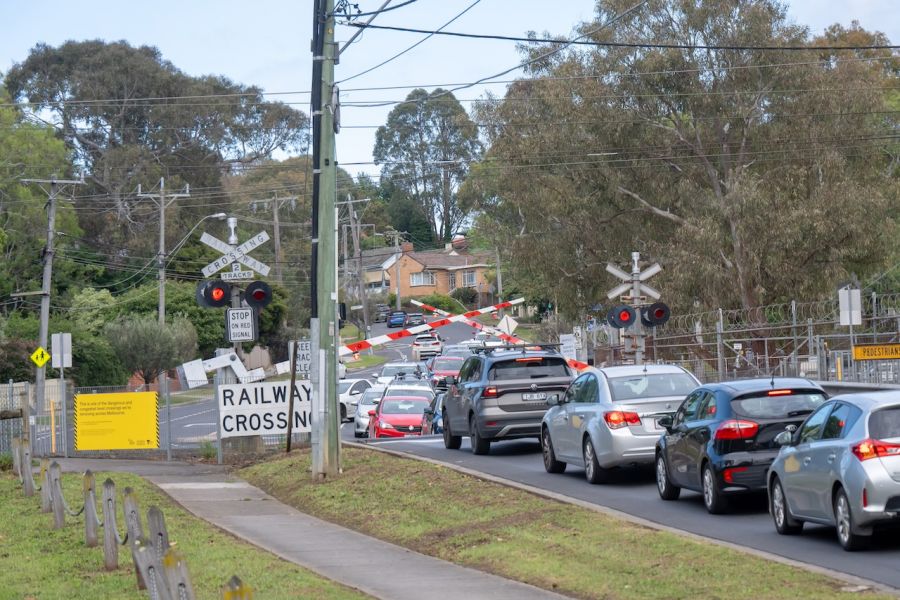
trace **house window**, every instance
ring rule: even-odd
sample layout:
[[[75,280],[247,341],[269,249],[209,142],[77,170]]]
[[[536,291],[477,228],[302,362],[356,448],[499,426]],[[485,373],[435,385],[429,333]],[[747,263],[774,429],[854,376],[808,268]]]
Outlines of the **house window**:
[[[463,272],[463,287],[476,287],[476,271],[472,270],[468,270]]]
[[[455,272],[451,272],[449,273],[448,274],[448,289],[451,291],[455,290],[457,286],[456,281],[456,276]]]
[[[433,272],[426,271],[415,273],[410,273],[410,286],[435,286],[435,277]]]

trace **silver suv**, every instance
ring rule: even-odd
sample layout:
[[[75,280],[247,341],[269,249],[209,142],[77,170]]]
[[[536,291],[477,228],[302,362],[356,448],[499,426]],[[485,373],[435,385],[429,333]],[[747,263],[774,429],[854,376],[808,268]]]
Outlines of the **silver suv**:
[[[562,395],[571,382],[572,372],[563,358],[555,349],[528,347],[485,348],[466,360],[457,377],[447,377],[448,389],[444,402],[444,444],[449,449],[459,449],[462,435],[470,437],[473,454],[488,454],[492,441],[540,436],[542,419],[548,408],[547,400],[550,395]]]

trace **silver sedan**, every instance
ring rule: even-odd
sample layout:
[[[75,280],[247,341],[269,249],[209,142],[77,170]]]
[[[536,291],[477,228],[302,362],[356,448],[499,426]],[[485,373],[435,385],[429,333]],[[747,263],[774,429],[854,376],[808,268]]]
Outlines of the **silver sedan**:
[[[768,488],[770,509],[777,531],[782,534],[799,534],[805,521],[835,526],[839,543],[846,551],[866,547],[875,526],[886,523],[900,523],[900,390],[836,396],[812,413],[795,432],[784,431],[774,439],[783,446],[768,473]]]
[[[561,474],[569,463],[584,468],[586,477],[590,483],[606,482],[611,469],[622,466],[654,463],[655,444],[663,430],[657,423],[660,416],[673,413],[684,399],[700,383],[694,376],[680,367],[668,365],[646,365],[587,369],[571,384],[562,398],[551,397],[548,403],[551,407],[544,416],[541,431],[541,441],[545,470]]]

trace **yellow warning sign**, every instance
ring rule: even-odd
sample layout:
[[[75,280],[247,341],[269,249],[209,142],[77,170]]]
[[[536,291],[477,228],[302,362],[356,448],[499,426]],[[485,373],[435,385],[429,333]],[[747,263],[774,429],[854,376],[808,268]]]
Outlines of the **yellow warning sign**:
[[[50,360],[51,356],[43,347],[38,347],[35,351],[30,357],[33,362],[40,368],[42,367]]]
[[[892,344],[879,344],[857,345],[853,345],[853,358],[858,361],[865,360],[900,360],[900,343],[894,343]]]
[[[75,449],[80,451],[87,450],[125,450],[154,449],[159,447],[158,408],[158,397],[156,392],[127,392],[129,393],[77,394],[74,401],[74,417]]]

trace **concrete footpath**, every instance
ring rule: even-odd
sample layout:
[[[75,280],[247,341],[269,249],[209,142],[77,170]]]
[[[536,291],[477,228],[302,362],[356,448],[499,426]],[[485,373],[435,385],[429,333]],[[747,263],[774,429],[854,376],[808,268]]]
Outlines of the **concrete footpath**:
[[[564,596],[421,554],[359,533],[302,513],[278,501],[257,488],[228,474],[223,467],[215,465],[103,459],[57,459],[65,472],[116,471],[139,474],[155,484],[191,513],[255,545],[340,583],[385,600],[438,600],[455,598],[502,600],[562,599]]]

